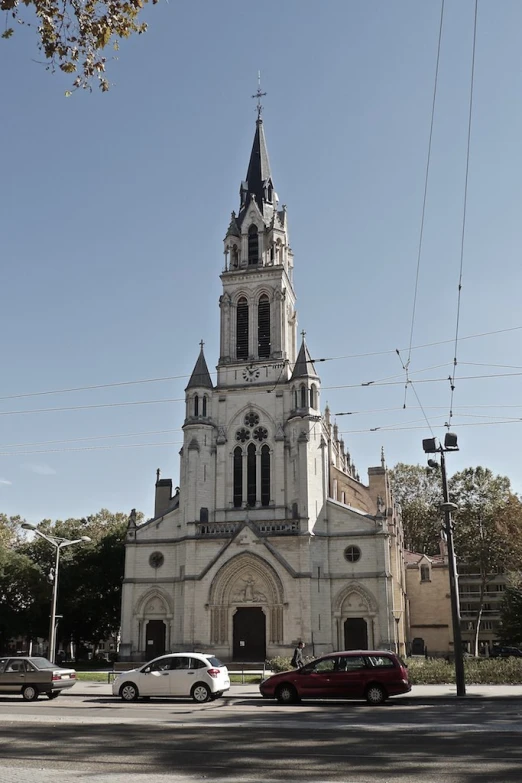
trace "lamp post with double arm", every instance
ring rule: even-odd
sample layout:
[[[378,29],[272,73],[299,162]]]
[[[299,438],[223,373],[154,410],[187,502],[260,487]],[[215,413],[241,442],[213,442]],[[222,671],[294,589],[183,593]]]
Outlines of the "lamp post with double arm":
[[[458,587],[458,575],[453,540],[453,524],[451,514],[459,509],[455,503],[450,502],[447,479],[445,459],[445,453],[451,451],[458,451],[457,436],[453,433],[448,432],[445,436],[444,445],[440,444],[437,438],[423,439],[423,449],[425,453],[440,453],[440,465],[434,460],[428,460],[428,467],[440,469],[442,478],[443,502],[441,506],[444,513],[446,538],[448,551],[448,558],[450,591],[454,652],[455,674],[457,690],[457,696],[462,697],[466,696],[465,676],[462,645],[460,607]]]
[[[56,536],[46,534],[39,530],[35,525],[26,522],[22,524],[22,528],[31,531],[51,544],[55,549],[55,565],[54,572],[49,637],[49,651],[48,658],[53,664],[55,660],[56,634],[56,614],[58,590],[58,579],[60,555],[62,549],[75,544],[92,541],[88,536],[83,536],[77,539],[71,540]]]

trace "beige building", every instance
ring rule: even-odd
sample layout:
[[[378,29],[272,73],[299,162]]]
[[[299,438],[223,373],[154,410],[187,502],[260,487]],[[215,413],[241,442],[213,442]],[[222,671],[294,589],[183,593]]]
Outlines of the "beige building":
[[[426,555],[404,551],[406,566],[406,588],[407,596],[409,637],[408,652],[412,654],[425,654],[431,656],[446,656],[453,652],[453,640],[451,606],[449,590],[449,574],[447,556],[443,553],[438,556],[430,557]]]
[[[149,659],[168,650],[210,650],[226,660],[255,661],[289,653],[298,640],[305,640],[308,654],[317,655],[337,649],[381,648],[405,650],[406,631],[405,576],[401,519],[393,500],[384,459],[368,471],[368,483],[362,482],[327,410],[321,413],[321,383],[303,335],[298,343],[293,253],[290,247],[287,208],[279,205],[269,164],[262,118],[258,117],[246,179],[241,183],[239,212],[233,212],[225,237],[220,311],[220,351],[215,382],[210,376],[202,346],[186,391],[184,442],[180,454],[180,490],[172,493],[172,480],[157,478],[154,517],[138,527],[131,518],[127,535],[120,655],[123,659]]]

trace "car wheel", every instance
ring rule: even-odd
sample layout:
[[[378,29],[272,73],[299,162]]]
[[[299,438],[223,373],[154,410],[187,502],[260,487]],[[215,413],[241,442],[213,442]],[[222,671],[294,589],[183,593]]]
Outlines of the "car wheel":
[[[139,692],[137,686],[130,682],[125,682],[121,687],[119,692],[120,696],[124,701],[131,702],[138,700]]]
[[[56,691],[54,691],[47,694],[47,695],[50,700],[53,700],[57,698],[60,696],[60,692]]]
[[[292,685],[288,684],[284,684],[279,686],[276,692],[276,698],[279,703],[284,704],[289,704],[294,703],[298,701],[298,697],[296,689]]]
[[[367,687],[365,696],[368,704],[374,705],[378,705],[382,704],[386,701],[387,695],[383,688],[379,685],[373,684]]]
[[[203,683],[198,683],[193,686],[191,691],[191,695],[194,702],[199,703],[205,703],[210,699],[211,695],[210,689]]]
[[[24,700],[29,701],[33,701],[37,699],[39,694],[38,689],[34,686],[30,685],[26,685],[22,690],[22,695]]]

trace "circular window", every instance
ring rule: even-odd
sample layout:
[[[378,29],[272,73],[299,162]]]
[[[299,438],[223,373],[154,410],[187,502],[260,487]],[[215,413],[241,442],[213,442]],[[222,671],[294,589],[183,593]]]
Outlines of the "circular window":
[[[348,546],[344,551],[344,555],[345,559],[349,562],[354,563],[360,560],[361,554],[361,550],[356,546]]]
[[[153,552],[149,558],[149,562],[150,566],[156,569],[162,566],[164,562],[164,555],[160,552]]]
[[[267,439],[268,435],[268,433],[267,429],[261,426],[255,429],[253,433],[253,438],[258,441],[261,442]]]
[[[258,424],[260,419],[258,414],[252,411],[245,415],[244,422],[244,424],[249,427],[252,427]]]
[[[250,437],[250,432],[249,430],[245,428],[240,428],[236,433],[236,441],[243,443],[245,443]]]

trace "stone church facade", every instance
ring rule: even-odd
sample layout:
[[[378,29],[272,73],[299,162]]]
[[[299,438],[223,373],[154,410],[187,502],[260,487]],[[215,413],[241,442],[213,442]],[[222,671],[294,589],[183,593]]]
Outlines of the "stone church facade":
[[[170,479],[157,478],[154,518],[137,527],[132,514],[127,533],[120,653],[121,659],[146,660],[170,650],[210,651],[227,661],[258,661],[288,653],[299,640],[306,641],[306,653],[318,655],[335,649],[382,648],[404,650],[406,615],[403,539],[400,516],[394,504],[384,460],[368,471],[368,485],[361,481],[327,408],[321,415],[321,384],[303,334],[298,342],[294,284],[294,259],[289,242],[287,207],[279,207],[269,163],[262,119],[259,113],[246,179],[241,183],[239,212],[233,212],[224,242],[225,263],[221,276],[223,290],[220,300],[220,353],[215,384],[208,370],[202,346],[187,388],[183,446],[180,453],[180,487],[173,493]]]

